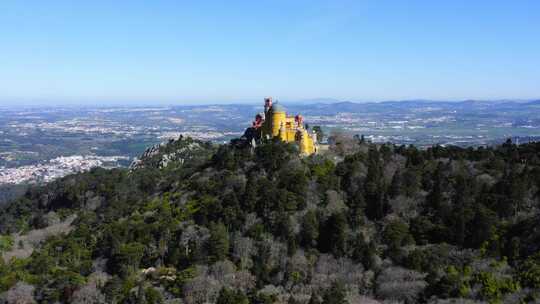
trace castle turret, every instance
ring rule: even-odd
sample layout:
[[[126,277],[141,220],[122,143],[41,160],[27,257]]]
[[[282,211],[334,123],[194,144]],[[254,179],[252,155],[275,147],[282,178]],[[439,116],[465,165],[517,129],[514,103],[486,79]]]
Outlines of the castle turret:
[[[279,134],[280,129],[282,125],[285,125],[286,121],[286,112],[284,108],[277,102],[272,105],[272,106],[269,111],[271,123],[271,129],[272,137],[278,136]]]
[[[300,153],[307,155],[313,154],[314,150],[313,142],[312,140],[305,129],[304,129],[297,131],[300,133],[299,136],[300,141],[299,142]]]
[[[262,119],[262,115],[257,115],[252,127],[260,132],[260,139],[267,140],[273,138],[278,138],[282,141],[291,143],[293,142],[297,144],[300,150],[303,155],[310,155],[316,152],[316,139],[308,132],[304,126],[303,118],[301,115],[291,116],[287,116],[286,112],[284,107],[280,105],[277,101],[273,103],[271,97],[265,98],[264,111],[264,119]]]

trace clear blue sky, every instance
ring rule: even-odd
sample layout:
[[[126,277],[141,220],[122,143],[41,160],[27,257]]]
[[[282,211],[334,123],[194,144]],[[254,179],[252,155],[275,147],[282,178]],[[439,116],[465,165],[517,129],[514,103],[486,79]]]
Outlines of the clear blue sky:
[[[258,100],[267,95],[273,95],[285,100],[294,100],[324,97],[358,101],[398,99],[436,99],[440,100],[475,99],[540,98],[540,1],[480,1],[384,1],[380,0],[366,1],[157,1],[34,1],[2,0],[0,4],[0,103],[144,103],[232,102]]]

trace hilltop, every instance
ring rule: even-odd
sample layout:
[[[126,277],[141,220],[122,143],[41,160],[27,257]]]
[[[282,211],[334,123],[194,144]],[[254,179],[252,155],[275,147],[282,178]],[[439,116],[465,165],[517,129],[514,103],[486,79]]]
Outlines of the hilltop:
[[[321,154],[301,157],[294,145],[275,140],[252,147],[213,144],[184,137],[151,147],[129,168],[101,169],[67,176],[44,185],[32,187],[21,197],[0,209],[0,302],[17,303],[264,303],[450,303],[451,299],[465,303],[486,302],[522,303],[540,299],[540,211],[540,143],[517,145],[510,142],[491,148],[434,147],[424,150],[409,146],[374,144],[336,135],[329,150]]]

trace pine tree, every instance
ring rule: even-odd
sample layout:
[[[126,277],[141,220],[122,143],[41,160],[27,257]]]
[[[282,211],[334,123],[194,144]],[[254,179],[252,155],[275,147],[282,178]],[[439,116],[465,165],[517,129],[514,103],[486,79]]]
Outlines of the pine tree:
[[[319,233],[319,248],[324,252],[330,252],[336,256],[342,256],[346,254],[347,248],[347,231],[348,227],[345,215],[342,213],[335,213],[330,216],[322,227]]]
[[[325,291],[322,302],[325,304],[347,304],[346,295],[346,290],[344,284],[338,281],[333,283],[329,289]]]
[[[402,186],[402,177],[401,170],[398,168],[395,172],[392,178],[392,180],[389,189],[389,194],[390,198],[394,198],[398,196],[401,192]]]
[[[440,209],[443,203],[443,175],[442,177],[443,164],[439,163],[438,167],[433,174],[433,185],[431,190],[426,199],[426,205],[424,209],[427,214],[431,215],[440,215]]]
[[[304,246],[308,247],[317,247],[317,240],[319,236],[319,223],[315,211],[311,210],[304,215],[301,226],[301,241]]]
[[[208,249],[210,261],[214,262],[222,260],[226,258],[229,252],[229,237],[228,232],[225,226],[221,222],[216,224],[215,223],[211,224],[210,229],[210,237],[208,241]]]
[[[349,220],[352,229],[358,228],[361,224],[366,208],[366,204],[363,193],[360,191],[356,191],[349,200],[348,205],[350,209],[349,216]]]
[[[385,214],[384,197],[385,191],[383,190],[382,169],[380,162],[379,154],[376,149],[370,149],[368,159],[368,171],[364,185],[366,196],[366,204],[367,202],[366,214],[370,219],[375,220],[381,219]]]
[[[312,293],[311,298],[310,296],[310,300],[308,304],[321,304],[323,303],[320,299],[318,295],[316,293]]]
[[[234,291],[228,288],[222,288],[217,299],[216,304],[247,304],[250,302],[249,301],[246,295],[245,295],[240,291]]]

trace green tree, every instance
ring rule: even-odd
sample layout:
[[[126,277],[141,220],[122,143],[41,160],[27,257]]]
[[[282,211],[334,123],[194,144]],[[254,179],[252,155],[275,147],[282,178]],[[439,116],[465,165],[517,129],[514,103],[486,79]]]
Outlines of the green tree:
[[[316,212],[310,209],[304,216],[301,225],[301,242],[304,246],[308,247],[317,247],[317,240],[319,236],[319,223]]]
[[[310,300],[308,304],[322,304],[322,302],[320,298],[316,293],[312,293],[311,298],[310,296]]]
[[[330,252],[336,256],[344,256],[347,251],[347,231],[348,227],[346,218],[344,214],[340,212],[330,215],[324,225],[320,227],[318,244],[321,251],[326,252]]]
[[[156,289],[152,287],[147,287],[144,291],[145,298],[147,303],[150,304],[160,304],[164,302],[164,300],[162,294]]]
[[[318,140],[319,142],[323,140],[324,134],[324,133],[321,127],[319,126],[313,126],[313,130],[316,134],[317,138],[317,142]]]
[[[143,244],[136,242],[131,242],[133,243],[121,244],[120,246],[114,254],[109,262],[109,266],[113,273],[119,273],[124,276],[129,274],[138,269],[142,257],[144,253],[145,247]]]
[[[14,242],[12,237],[9,235],[4,235],[6,236],[0,235],[0,252],[7,251],[11,250]]]
[[[346,299],[346,291],[345,287],[343,283],[339,281],[335,281],[337,282],[332,283],[331,287],[324,292],[323,297],[323,301],[321,301],[325,304],[346,304],[348,303]]]
[[[210,230],[210,237],[208,241],[208,247],[209,257],[212,262],[223,260],[228,256],[229,250],[229,235],[227,229],[224,224],[220,223],[211,223]]]
[[[220,291],[216,304],[246,304],[250,303],[246,295],[240,291],[234,291],[228,288],[222,288]]]
[[[443,206],[443,202],[444,198],[443,193],[444,186],[443,184],[444,180],[443,173],[444,167],[442,163],[439,163],[438,166],[432,176],[433,184],[432,188],[426,199],[426,205],[424,209],[424,213],[431,215],[441,215],[440,211]]]
[[[253,174],[248,176],[245,191],[243,194],[241,204],[242,209],[247,213],[252,212],[256,210],[257,201],[258,197],[258,189],[259,185],[257,176]]]
[[[351,195],[348,201],[349,211],[348,215],[352,230],[358,227],[362,224],[364,213],[365,215],[366,203],[362,191],[358,191]]]
[[[382,171],[382,166],[379,154],[375,148],[370,148],[368,156],[368,172],[364,184],[366,204],[367,204],[366,213],[369,219],[376,220],[383,218],[388,210],[388,205],[385,196],[385,192]]]
[[[395,198],[397,196],[402,193],[402,183],[403,185],[401,170],[397,169],[394,174],[389,188],[389,195],[391,198]]]
[[[413,243],[413,239],[411,234],[409,233],[409,229],[406,223],[398,219],[396,219],[387,224],[383,232],[383,238],[384,242],[388,245],[388,252],[391,257],[395,259],[400,257],[402,250],[402,246],[404,246]]]
[[[417,194],[420,184],[420,175],[418,171],[413,169],[408,169],[401,175],[403,175],[401,179],[401,188],[407,196],[412,197]]]
[[[473,211],[471,207],[472,189],[472,181],[461,175],[456,176],[455,190],[452,198],[454,209],[451,218],[452,226],[454,234],[454,242],[461,246],[465,245],[465,240],[467,236],[467,229],[466,231],[467,223],[473,218]]]
[[[290,296],[287,302],[287,304],[300,304],[304,302],[300,302],[302,301],[296,299],[294,296]]]
[[[283,167],[282,166],[288,163],[288,161],[295,152],[293,145],[285,143],[278,139],[275,138],[263,144],[258,146],[255,150],[255,155],[258,163],[271,174],[273,174]]]
[[[465,241],[465,245],[469,247],[475,248],[479,248],[485,242],[492,238],[495,228],[497,221],[497,217],[496,213],[481,204],[477,204],[479,205],[475,208],[475,212],[474,216],[467,226],[467,230],[470,231],[470,236]]]
[[[519,277],[520,281],[523,286],[536,289],[540,288],[540,253],[536,253],[536,254],[527,258],[520,267]]]

